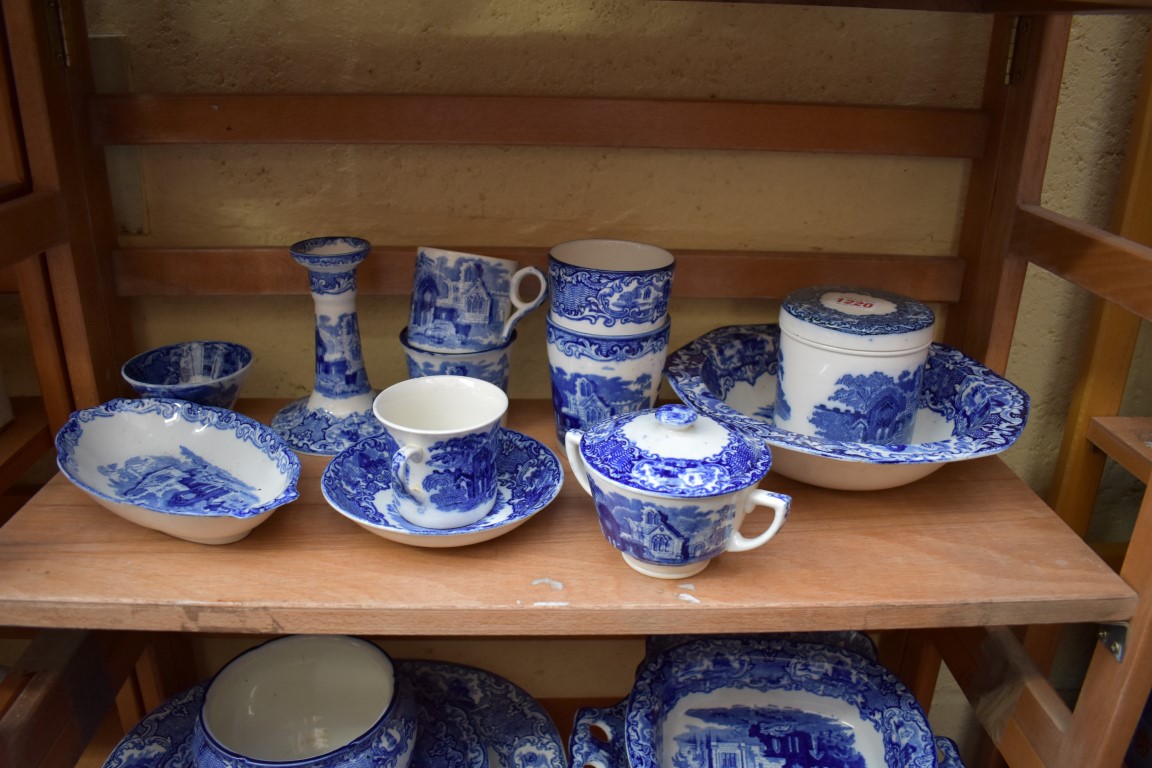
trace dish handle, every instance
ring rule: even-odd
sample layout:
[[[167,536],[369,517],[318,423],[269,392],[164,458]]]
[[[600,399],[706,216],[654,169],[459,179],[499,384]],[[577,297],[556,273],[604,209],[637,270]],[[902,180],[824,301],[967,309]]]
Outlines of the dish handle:
[[[935,742],[938,754],[938,764],[939,768],[965,768],[964,764],[960,757],[956,743],[950,739],[945,737],[935,737]]]
[[[605,708],[582,708],[578,710],[569,742],[570,768],[628,768],[625,733],[625,715],[627,704],[627,699]]]

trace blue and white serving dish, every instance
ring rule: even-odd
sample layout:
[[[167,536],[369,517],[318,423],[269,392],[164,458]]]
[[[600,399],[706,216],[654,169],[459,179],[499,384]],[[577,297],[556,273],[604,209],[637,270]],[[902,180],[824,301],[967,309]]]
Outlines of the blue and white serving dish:
[[[934,737],[923,711],[909,690],[890,672],[869,658],[835,646],[780,639],[703,638],[676,646],[644,659],[629,697],[612,708],[580,710],[570,742],[571,765],[604,768],[708,768],[712,766],[781,766],[811,768],[833,765],[849,768],[931,768],[961,765],[952,743]],[[594,738],[593,727],[608,737]]]
[[[536,700],[520,688],[497,675],[468,666],[434,661],[396,660],[397,674],[410,686],[417,705],[416,742],[407,768],[565,768],[563,745],[554,723]],[[104,768],[198,768],[190,753],[192,734],[207,686],[205,682],[169,699],[140,722],[120,742],[105,761]]]
[[[493,509],[477,522],[456,528],[433,529],[417,526],[404,519],[397,510],[390,479],[391,458],[398,447],[386,434],[361,441],[336,456],[325,469],[321,481],[321,489],[325,498],[335,510],[370,532],[389,540],[408,545],[433,548],[459,547],[483,542],[508,533],[526,522],[555,498],[563,483],[563,469],[557,456],[539,441],[516,431],[501,428],[499,434],[500,446],[497,458],[497,497]]]
[[[668,355],[665,371],[672,388],[683,401],[702,412],[760,436],[772,449],[774,472],[816,486],[849,490],[873,490],[899,486],[919,480],[948,463],[998,454],[1010,447],[1019,438],[1028,417],[1029,397],[1023,390],[956,349],[935,342],[930,345],[913,433],[909,443],[883,445],[838,440],[818,435],[803,435],[778,428],[773,421],[775,401],[779,328],[774,324],[719,327]]]
[[[186,540],[208,544],[225,544],[241,539],[279,507],[298,498],[299,459],[282,439],[268,427],[235,412],[177,400],[150,398],[146,399],[117,399],[73,414],[56,436],[57,462],[64,475],[104,507],[131,522]]]
[[[253,353],[248,347],[234,342],[218,341],[186,341],[149,350],[133,357],[122,366],[121,373],[126,382],[142,397],[161,397],[191,401],[199,404],[232,409],[253,362]]]

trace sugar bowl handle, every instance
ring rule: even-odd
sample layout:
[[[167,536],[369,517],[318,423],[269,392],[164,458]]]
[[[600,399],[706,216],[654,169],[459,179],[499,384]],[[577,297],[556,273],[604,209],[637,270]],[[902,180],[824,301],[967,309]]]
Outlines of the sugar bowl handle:
[[[572,473],[585,492],[592,496],[592,491],[589,483],[586,466],[579,449],[584,436],[582,430],[574,429],[568,431],[565,436],[565,448]]]
[[[732,536],[727,547],[727,551],[740,552],[751,550],[763,545],[776,535],[786,520],[790,511],[791,497],[786,495],[755,488],[745,502],[743,511],[738,520],[741,524],[746,515],[757,507],[763,506],[772,509],[774,513],[773,521],[767,529],[755,537],[750,539],[745,537],[736,530]]]
[[[625,714],[627,703],[626,699],[610,707],[604,708],[582,708],[578,710],[569,742],[570,768],[628,768],[629,763],[626,755]]]

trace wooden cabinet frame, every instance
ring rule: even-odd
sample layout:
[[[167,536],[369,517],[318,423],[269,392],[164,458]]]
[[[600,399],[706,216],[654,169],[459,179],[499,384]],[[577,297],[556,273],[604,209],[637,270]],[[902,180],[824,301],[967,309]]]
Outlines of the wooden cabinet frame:
[[[1116,766],[1118,747],[1098,748],[1101,723],[1119,741],[1130,728],[1152,682],[1152,652],[1143,641],[1152,587],[1150,567],[1132,561],[1118,577],[996,458],[950,466],[915,485],[874,494],[843,494],[785,484],[811,511],[813,526],[797,520],[791,556],[798,566],[830,549],[861,575],[851,595],[828,585],[764,587],[738,568],[766,567],[751,553],[728,577],[726,598],[689,605],[618,573],[584,586],[574,570],[570,604],[535,603],[510,576],[496,596],[469,586],[480,566],[463,555],[446,554],[439,574],[446,595],[426,597],[403,574],[422,553],[392,550],[387,565],[374,556],[380,543],[327,514],[315,485],[324,462],[307,460],[301,482],[312,485],[268,537],[254,537],[241,559],[222,549],[206,552],[98,514],[76,489],[57,477],[0,531],[0,623],[43,628],[201,632],[348,632],[364,634],[617,635],[681,631],[834,629],[915,630],[899,669],[920,671],[910,682],[923,692],[935,647],[967,690],[990,734],[1013,766]],[[678,250],[677,296],[778,298],[796,287],[830,281],[901,285],[904,293],[948,305],[947,340],[1000,372],[1005,368],[1027,262],[1037,263],[1143,318],[1152,317],[1152,250],[1038,207],[1072,12],[1152,10],[1152,3],[963,0],[913,3],[839,2],[816,4],[995,13],[983,104],[979,110],[654,100],[403,95],[93,95],[78,2],[64,2],[55,18],[32,0],[2,0],[21,101],[43,120],[28,147],[34,187],[11,216],[44,222],[14,256],[0,248],[0,263],[28,263],[25,252],[45,253],[39,281],[51,288],[72,403],[89,406],[118,392],[117,369],[131,346],[117,307],[121,296],[304,293],[307,288],[280,248],[128,249],[115,246],[101,151],[106,144],[262,142],[507,144],[900,154],[969,158],[972,167],[957,257]],[[1096,660],[1084,693],[1094,710],[1064,707],[1006,624],[1129,622],[1127,658]],[[559,512],[500,547],[523,571],[553,562],[548,546],[585,547],[590,562],[607,555],[596,546],[596,531],[579,518],[580,491],[568,487],[557,501]],[[362,600],[336,587],[324,603],[285,590],[255,572],[291,568],[302,546],[309,555],[301,579],[363,556],[364,571],[400,597]],[[99,574],[126,547],[137,561],[213,572],[220,580],[214,595],[162,579],[145,582],[132,565],[124,566],[122,591]],[[922,561],[891,577],[868,564],[892,542],[869,536],[858,521],[865,517],[917,547]],[[361,270],[361,292],[406,296],[412,260],[377,258]],[[550,430],[548,403],[523,403],[516,425],[544,436]],[[541,265],[546,244],[539,249],[489,248],[489,252]],[[336,108],[362,118],[328,125],[308,118]],[[91,546],[69,536],[67,524],[90,519]],[[974,561],[988,570],[958,585],[945,582]],[[243,408],[266,419],[277,404],[250,400]],[[1144,547],[1152,519],[1143,514],[1132,547]],[[952,543],[944,538],[961,525],[979,544]],[[986,511],[962,499],[979,484]],[[380,255],[402,250],[383,244]]]

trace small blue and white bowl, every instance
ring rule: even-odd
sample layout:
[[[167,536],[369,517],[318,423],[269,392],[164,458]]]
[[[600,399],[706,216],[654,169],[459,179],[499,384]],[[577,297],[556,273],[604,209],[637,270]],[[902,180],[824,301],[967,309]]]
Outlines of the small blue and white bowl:
[[[195,768],[407,768],[416,741],[417,713],[413,692],[397,675],[392,659],[376,645],[358,638],[346,636],[300,635],[277,638],[252,649],[229,662],[209,683],[191,738],[191,751]]]
[[[775,426],[774,417],[780,331],[776,324],[718,327],[668,355],[665,373],[672,388],[683,401],[703,413],[759,435],[772,448],[775,473],[817,486],[845,490],[875,490],[901,486],[925,477],[948,463],[998,454],[1013,445],[1027,423],[1029,396],[1020,388],[954,348],[934,342],[929,348],[914,430],[907,443],[882,445],[795,433]]]
[[[296,499],[300,460],[282,439],[268,427],[233,411],[176,400],[148,398],[144,399],[117,399],[73,414],[56,436],[57,464],[66,477],[104,507],[128,521],[185,540],[207,544],[226,544],[242,539],[279,507]]]
[[[761,547],[776,535],[788,517],[791,497],[756,488],[772,466],[769,448],[684,405],[666,405],[657,409],[625,414],[603,421],[585,432],[571,430],[566,437],[566,451],[574,477],[594,501],[602,532],[633,570],[656,578],[679,579],[697,574],[722,552],[742,552]],[[761,506],[773,510],[773,521],[757,536],[747,539],[739,530],[747,514]]]
[[[253,352],[245,346],[234,342],[197,340],[178,343],[149,350],[133,357],[122,366],[121,373],[126,382],[142,397],[158,397],[184,400],[203,405],[225,408],[233,407],[253,361]]]

